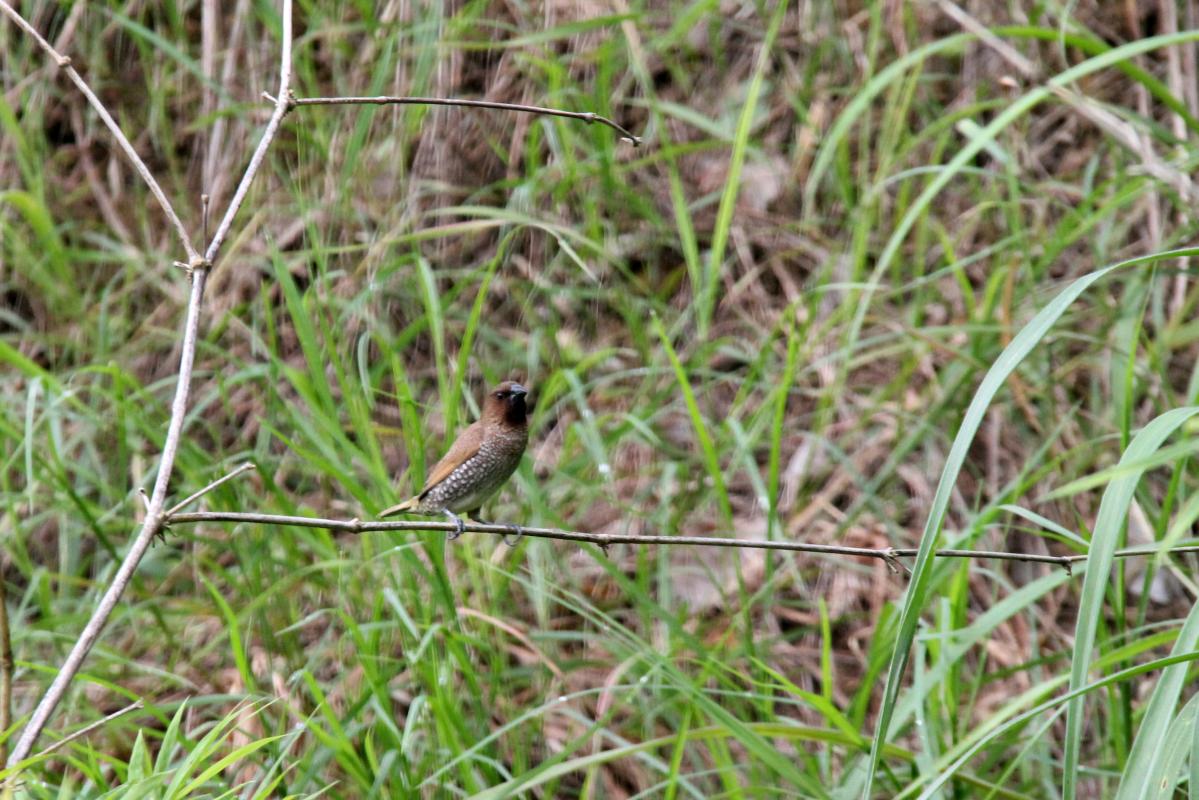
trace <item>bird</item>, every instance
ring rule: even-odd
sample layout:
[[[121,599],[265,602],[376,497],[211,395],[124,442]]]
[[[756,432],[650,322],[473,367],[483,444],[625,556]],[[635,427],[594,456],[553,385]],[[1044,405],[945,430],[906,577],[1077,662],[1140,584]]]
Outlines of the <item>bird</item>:
[[[459,514],[464,513],[476,520],[480,507],[500,489],[519,465],[528,441],[526,397],[529,391],[516,381],[504,381],[485,396],[480,418],[465,429],[433,469],[420,492],[407,500],[384,510],[379,516],[386,517],[405,512],[420,515],[446,515],[453,520],[457,529],[449,538],[456,538],[464,532],[464,523]],[[519,526],[510,526],[519,537]]]

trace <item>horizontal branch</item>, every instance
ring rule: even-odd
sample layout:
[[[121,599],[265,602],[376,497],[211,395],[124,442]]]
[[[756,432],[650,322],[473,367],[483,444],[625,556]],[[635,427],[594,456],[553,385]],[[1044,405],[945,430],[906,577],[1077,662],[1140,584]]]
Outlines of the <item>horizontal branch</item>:
[[[593,112],[575,112],[546,107],[490,101],[447,98],[390,96],[346,96],[336,97],[294,98],[291,102],[292,106],[347,105],[432,105],[483,108],[561,117],[580,120],[589,123],[597,123],[607,126],[620,133],[624,139],[635,146],[640,145],[642,140],[617,123]],[[276,98],[264,92],[264,97],[274,103]]]
[[[899,557],[915,557],[919,551],[915,548],[868,548],[779,540],[729,538],[698,536],[648,536],[594,533],[548,528],[466,522],[463,531],[510,537],[514,535],[594,544],[604,549],[616,544],[671,546],[704,546],[785,551],[882,559],[895,569]],[[354,533],[397,531],[457,532],[458,528],[454,522],[426,521],[399,521],[393,522],[331,519],[241,512],[196,512],[171,515],[167,525],[206,522],[234,522],[316,528]],[[946,558],[988,559],[1055,564],[1069,571],[1073,563],[1085,562],[1087,554],[1061,555],[958,549],[934,550],[936,556]],[[1151,546],[1119,549],[1113,554],[1117,558],[1152,556],[1163,551],[1159,548]],[[1199,552],[1199,544],[1168,548],[1169,553]]]

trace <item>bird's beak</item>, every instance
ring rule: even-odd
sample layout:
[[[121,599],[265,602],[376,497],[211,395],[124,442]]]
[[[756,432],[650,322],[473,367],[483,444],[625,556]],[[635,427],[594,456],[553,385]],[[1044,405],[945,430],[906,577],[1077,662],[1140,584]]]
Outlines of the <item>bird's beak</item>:
[[[520,397],[526,396],[529,392],[522,385],[518,384],[512,384],[510,387],[510,392],[514,395]]]

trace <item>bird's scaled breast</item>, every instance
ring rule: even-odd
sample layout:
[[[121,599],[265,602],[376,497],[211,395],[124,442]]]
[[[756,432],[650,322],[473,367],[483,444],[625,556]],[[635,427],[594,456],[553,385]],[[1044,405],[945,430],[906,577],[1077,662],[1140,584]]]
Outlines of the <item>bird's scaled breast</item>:
[[[466,460],[427,493],[424,499],[425,504],[444,507],[456,512],[472,510],[485,501],[509,478],[518,465],[524,449],[524,437],[495,436],[484,442],[474,456]]]

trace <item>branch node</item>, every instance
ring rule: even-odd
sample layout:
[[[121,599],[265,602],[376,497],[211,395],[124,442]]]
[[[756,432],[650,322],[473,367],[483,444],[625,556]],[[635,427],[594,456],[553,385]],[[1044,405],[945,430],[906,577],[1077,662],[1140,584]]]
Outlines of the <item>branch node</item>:
[[[889,571],[894,575],[899,575],[902,571],[906,571],[906,567],[898,558],[894,548],[892,547],[883,552],[882,557]]]
[[[1073,577],[1072,565],[1072,561],[1067,557],[1063,557],[1061,563],[1068,577]]]
[[[67,68],[72,65],[72,61],[69,56],[61,55],[57,55],[56,59],[57,65],[61,68]]]
[[[159,542],[166,544],[166,534],[170,526],[170,518],[164,515],[159,515],[155,523],[155,529],[152,536],[151,545],[155,544]]]

